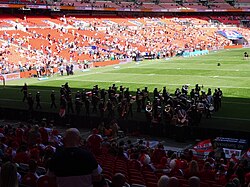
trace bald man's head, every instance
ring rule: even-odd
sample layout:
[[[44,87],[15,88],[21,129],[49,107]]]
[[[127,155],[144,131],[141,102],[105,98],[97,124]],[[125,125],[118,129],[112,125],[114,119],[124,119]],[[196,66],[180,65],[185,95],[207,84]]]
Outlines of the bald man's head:
[[[67,129],[64,136],[64,143],[65,147],[76,147],[80,145],[80,141],[81,139],[79,130],[76,128],[69,128],[71,129]]]

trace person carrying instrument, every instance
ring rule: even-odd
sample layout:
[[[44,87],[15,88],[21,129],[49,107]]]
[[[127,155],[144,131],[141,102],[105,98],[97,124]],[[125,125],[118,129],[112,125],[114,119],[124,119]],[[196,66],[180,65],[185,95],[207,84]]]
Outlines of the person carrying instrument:
[[[141,112],[142,102],[142,96],[143,98],[142,93],[140,90],[140,88],[138,88],[136,92],[136,98],[137,108],[137,112]]]
[[[177,122],[179,125],[183,125],[187,126],[188,125],[187,112],[183,109],[182,109],[180,105],[177,105],[176,111],[177,115]]]

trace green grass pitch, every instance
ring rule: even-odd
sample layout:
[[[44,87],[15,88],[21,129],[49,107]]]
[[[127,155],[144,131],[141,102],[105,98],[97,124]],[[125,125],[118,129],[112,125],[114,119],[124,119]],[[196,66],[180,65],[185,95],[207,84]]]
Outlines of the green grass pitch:
[[[93,68],[86,72],[78,71],[72,76],[61,76],[57,74],[47,80],[40,81],[36,78],[24,79],[8,81],[5,88],[0,87],[0,103],[2,107],[19,108],[27,108],[27,105],[22,102],[22,94],[20,90],[22,85],[26,82],[29,87],[29,91],[35,95],[36,91],[40,90],[43,110],[49,110],[50,95],[50,91],[54,89],[58,98],[60,85],[65,84],[67,81],[74,91],[84,89],[91,89],[94,85],[98,84],[100,88],[106,89],[114,83],[118,86],[122,85],[130,88],[131,91],[136,91],[137,87],[143,89],[146,85],[151,93],[156,86],[160,90],[165,85],[169,92],[173,93],[177,87],[180,87],[185,84],[190,84],[189,91],[197,84],[203,85],[203,90],[207,91],[208,88],[214,89],[220,87],[223,92],[222,110],[213,115],[212,120],[203,120],[201,126],[208,126],[212,128],[218,128],[233,129],[241,131],[250,131],[250,59],[246,60],[243,59],[243,53],[246,51],[250,53],[250,49],[235,49],[233,50],[225,50],[212,52],[208,55],[187,58],[177,57],[171,59],[151,60],[145,60],[139,63],[133,62],[127,64],[105,67]],[[219,62],[221,65],[217,66]]]

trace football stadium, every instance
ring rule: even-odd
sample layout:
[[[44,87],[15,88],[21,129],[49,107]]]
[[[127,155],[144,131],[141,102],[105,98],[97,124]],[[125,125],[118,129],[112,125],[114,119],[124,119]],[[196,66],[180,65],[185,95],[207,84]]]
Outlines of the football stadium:
[[[250,187],[250,182],[250,43],[250,0],[244,0],[94,0],[0,0],[0,187],[171,187]]]

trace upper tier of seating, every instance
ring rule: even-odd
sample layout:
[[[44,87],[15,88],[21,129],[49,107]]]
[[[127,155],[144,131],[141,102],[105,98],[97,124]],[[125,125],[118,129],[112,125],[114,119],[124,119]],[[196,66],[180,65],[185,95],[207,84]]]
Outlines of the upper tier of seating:
[[[176,3],[172,0],[160,0],[156,4],[156,1],[150,0],[141,0],[136,2],[126,1],[119,1],[121,0],[113,1],[106,1],[74,0],[70,0],[54,1],[56,2],[49,0],[17,0],[19,1],[13,0],[0,0],[0,3],[6,3],[29,4],[49,4],[59,6],[63,5],[80,7],[79,6],[85,7],[98,8],[114,8],[121,9],[119,8],[141,9],[153,9],[157,10],[162,9],[171,9],[175,8],[180,9],[196,9],[200,10],[207,9],[230,9],[249,8],[250,6],[250,2],[247,0],[239,0],[234,3],[234,5],[227,3],[223,0],[210,1],[206,4],[207,3],[201,3],[195,0],[187,0],[180,4]]]

